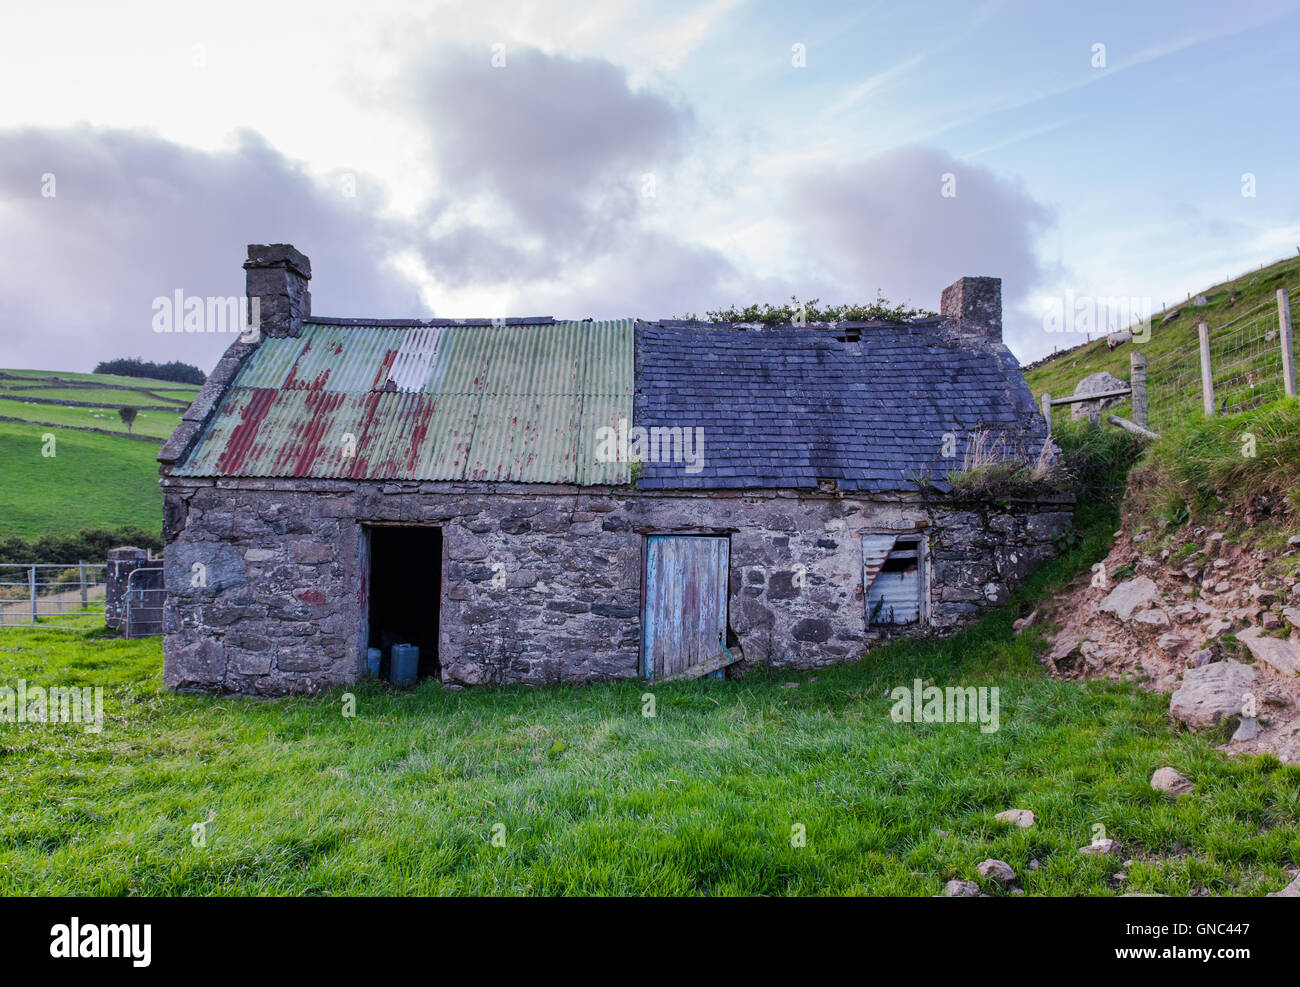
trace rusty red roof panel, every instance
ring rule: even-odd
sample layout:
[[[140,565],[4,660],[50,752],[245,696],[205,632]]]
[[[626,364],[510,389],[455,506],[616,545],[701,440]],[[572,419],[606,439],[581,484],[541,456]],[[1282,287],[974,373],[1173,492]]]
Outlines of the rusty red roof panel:
[[[173,475],[497,481],[620,485],[629,481],[628,463],[599,461],[598,429],[632,421],[633,320],[616,321],[493,326],[397,326],[306,324],[299,338],[265,338],[223,396],[201,439]]]

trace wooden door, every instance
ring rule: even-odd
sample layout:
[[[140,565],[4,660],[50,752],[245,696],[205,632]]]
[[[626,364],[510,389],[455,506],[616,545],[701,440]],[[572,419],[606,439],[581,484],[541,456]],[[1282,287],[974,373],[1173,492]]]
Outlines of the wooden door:
[[[726,631],[729,560],[729,540],[724,537],[703,536],[653,535],[648,538],[647,546],[643,619],[643,667],[647,679],[689,678],[692,669],[723,656]]]

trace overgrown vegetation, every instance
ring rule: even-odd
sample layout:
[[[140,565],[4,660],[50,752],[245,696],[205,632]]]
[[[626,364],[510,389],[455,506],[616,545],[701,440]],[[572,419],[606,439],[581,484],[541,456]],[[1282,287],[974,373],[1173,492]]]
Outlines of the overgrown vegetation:
[[[113,530],[95,529],[81,531],[74,535],[48,535],[30,542],[20,537],[0,538],[0,563],[56,563],[101,562],[105,560],[109,549],[122,546],[130,546],[161,551],[163,546],[159,530],[148,531],[134,526]]]
[[[122,358],[101,362],[95,366],[94,373],[115,375],[201,385],[205,382],[206,376],[200,368],[178,361],[161,364],[143,360],[138,358]]]
[[[1168,528],[1206,519],[1228,508],[1240,526],[1253,527],[1264,521],[1278,528],[1294,527],[1300,519],[1300,400],[1288,399],[1237,415],[1197,418],[1167,431],[1134,472],[1127,508],[1135,524]]]
[[[1076,494],[1080,516],[1076,529],[1092,526],[1098,513],[1111,519],[1111,526],[1118,521],[1117,506],[1128,481],[1129,471],[1142,453],[1143,441],[1121,429],[1099,427],[1087,421],[1058,423],[1051,438],[1061,454],[1058,461],[1053,462],[1051,445],[1045,445],[1034,460],[1028,461],[1001,436],[995,437],[977,431],[966,447],[961,468],[947,477],[957,493],[971,497],[999,500],[1068,491]]]
[[[820,300],[815,298],[802,302],[793,294],[789,303],[774,306],[770,304],[752,304],[742,308],[732,306],[707,312],[705,321],[729,323],[757,323],[769,325],[779,325],[795,323],[874,321],[904,322],[914,319],[934,316],[934,312],[889,302],[878,292],[875,302],[864,304],[821,305]],[[679,317],[688,321],[697,321],[698,317],[692,313]]]

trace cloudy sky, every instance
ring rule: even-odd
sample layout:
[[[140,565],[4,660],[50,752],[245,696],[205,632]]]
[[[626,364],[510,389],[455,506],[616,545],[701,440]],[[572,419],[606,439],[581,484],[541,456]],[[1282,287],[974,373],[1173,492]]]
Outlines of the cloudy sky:
[[[0,25],[0,366],[88,371],[97,360],[130,354],[213,366],[228,338],[153,332],[154,298],[242,294],[245,243],[290,241],[313,259],[313,309],[318,315],[668,317],[797,294],[836,303],[886,298],[936,310],[940,289],[964,273],[1003,277],[1007,340],[1023,361],[1077,341],[1043,330],[1043,312],[1064,295],[1166,300],[1289,254],[1300,245],[1300,140],[1294,112],[1300,88],[1300,11],[1295,4],[1198,2],[978,3],[519,0],[431,3],[226,1],[208,4],[6,3]]]

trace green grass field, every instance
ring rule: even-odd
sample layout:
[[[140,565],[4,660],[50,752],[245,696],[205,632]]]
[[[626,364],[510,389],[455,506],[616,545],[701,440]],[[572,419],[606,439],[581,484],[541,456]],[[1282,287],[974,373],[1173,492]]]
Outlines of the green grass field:
[[[21,537],[31,542],[43,536],[71,536],[84,529],[116,529],[132,525],[148,531],[160,531],[162,495],[158,486],[157,444],[125,437],[129,434],[163,440],[171,434],[199,389],[193,385],[112,375],[20,369],[0,371],[0,417],[21,419],[29,424],[0,421],[0,538]],[[144,406],[174,403],[176,411],[140,411],[129,431],[118,415],[119,405]],[[30,402],[33,397],[84,402],[103,402],[97,408]],[[55,457],[42,456],[45,433],[56,435]],[[78,427],[118,433],[124,438],[76,431]],[[71,381],[100,386],[90,387],[60,386]],[[145,388],[156,396],[123,388]]]
[[[199,389],[198,385],[119,375],[71,372],[58,370],[14,369],[0,369],[0,374],[25,379],[6,383],[19,386],[39,383],[40,379],[57,378],[61,380],[92,383],[108,386],[144,387],[155,392],[169,391],[174,392],[173,396],[182,397],[189,395],[190,401]],[[5,385],[6,381],[0,380],[0,389]]]
[[[759,671],[740,681],[648,685],[639,681],[577,689],[445,690],[433,681],[403,693],[371,680],[345,692],[270,701],[171,695],[162,688],[159,641],[117,641],[95,633],[15,630],[0,635],[0,684],[104,686],[106,722],[98,735],[78,725],[0,725],[0,894],[937,894],[950,877],[978,880],[977,863],[991,856],[1010,862],[1030,895],[1112,895],[1127,891],[1258,895],[1283,887],[1300,856],[1300,768],[1269,757],[1227,759],[1213,747],[1223,736],[1193,736],[1170,725],[1166,699],[1123,683],[1066,683],[1048,679],[1035,657],[1044,645],[1037,629],[1015,636],[1012,619],[1105,553],[1116,518],[1102,498],[1080,509],[1086,524],[1078,547],[1039,570],[1014,600],[952,639],[898,642],[853,664],[802,674]],[[1000,689],[1000,730],[984,734],[977,725],[893,723],[890,690],[915,680]],[[1168,764],[1196,782],[1196,792],[1175,802],[1149,788],[1150,775]],[[1034,810],[1037,824],[1025,831],[996,824],[994,814],[1011,807]],[[1122,849],[1115,860],[1082,856],[1100,826]],[[1124,440],[1107,432],[1094,435],[1088,455],[1097,463]],[[210,820],[201,846],[193,826]],[[1131,857],[1125,882],[1112,878]]]
[[[818,673],[655,687],[656,717],[645,718],[643,683],[565,689],[446,692],[433,682],[403,694],[371,682],[355,689],[356,715],[345,718],[343,694],[270,701],[172,696],[161,690],[158,640],[123,642],[66,632],[12,631],[0,639],[0,680],[105,686],[107,722],[98,736],[77,725],[0,725],[0,894],[850,894],[933,895],[953,876],[979,880],[975,864],[990,856],[1011,862],[1027,894],[1109,895],[1128,890],[1165,893],[1261,894],[1287,884],[1286,867],[1300,860],[1300,769],[1269,758],[1226,760],[1204,739],[1174,732],[1160,699],[1124,685],[1068,684],[1046,680],[1004,615],[950,644],[899,647],[855,665]],[[1002,690],[1000,731],[983,735],[975,725],[895,725],[886,693],[917,675],[944,683],[997,684]],[[1150,773],[1167,763],[1197,782],[1196,793],[1175,802],[1149,788]],[[1089,859],[1078,853],[1100,826],[1123,847],[1119,860]],[[1007,807],[1032,808],[1039,821],[1029,830],[1006,828],[992,818]],[[195,846],[193,824],[211,819],[205,846]],[[1127,857],[1135,860],[1122,886],[1111,879]],[[800,826],[807,845],[791,845]]]
[[[66,407],[62,405],[26,404],[20,399],[0,397],[0,417],[22,418],[28,421],[47,422],[57,425],[99,429],[128,435],[128,427],[120,420],[116,405],[106,405],[101,408]],[[166,439],[180,421],[180,413],[150,412],[139,412],[130,433]]]
[[[46,534],[58,535],[74,533],[86,528],[117,528],[132,524],[151,531],[161,527],[162,494],[157,482],[158,444],[32,424],[0,422],[0,538],[17,535],[30,540]],[[46,432],[55,435],[54,457],[43,456]]]

